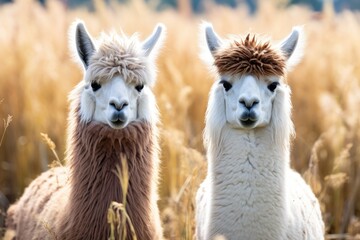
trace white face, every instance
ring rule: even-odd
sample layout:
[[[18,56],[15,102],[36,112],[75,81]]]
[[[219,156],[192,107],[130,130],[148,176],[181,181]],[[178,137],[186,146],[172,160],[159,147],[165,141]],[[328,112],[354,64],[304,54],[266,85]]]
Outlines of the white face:
[[[91,58],[97,49],[83,23],[78,21],[74,23],[74,38],[75,47],[74,51],[78,56],[81,61],[85,71],[84,86],[81,90],[80,111],[82,121],[88,122],[93,121],[104,123],[115,129],[125,128],[130,123],[139,119],[153,120],[154,112],[156,112],[155,105],[155,101],[152,93],[149,87],[142,84],[138,85],[130,83],[118,75],[109,80],[96,82],[92,79],[86,78]],[[149,62],[155,61],[159,46],[162,41],[165,28],[162,24],[158,24],[151,35],[139,46],[144,57],[149,59]],[[151,81],[147,81],[148,86]],[[147,76],[149,80],[151,76]]]
[[[217,102],[225,101],[225,110],[219,114],[225,114],[227,124],[234,128],[251,129],[259,127],[264,127],[270,123],[272,116],[273,103],[278,91],[277,89],[282,87],[278,77],[262,78],[260,79],[251,75],[245,76],[222,76],[218,82],[219,86],[223,88],[223,95],[224,99],[216,99]],[[304,43],[302,29],[296,26],[288,37],[287,37],[276,46],[282,53],[286,60],[286,68],[290,69],[296,65],[301,58]],[[214,57],[217,52],[225,43],[215,32],[211,24],[205,23],[202,28],[204,38],[201,43],[203,47],[202,58],[213,68],[214,66]],[[212,102],[213,106],[217,103]],[[221,106],[219,103],[215,106]]]
[[[94,82],[85,86],[82,96],[82,107],[93,110],[92,120],[107,124],[113,128],[124,128],[131,122],[138,118],[138,101],[143,92],[144,85],[135,85],[126,83],[123,78],[119,76],[116,76],[110,80],[102,84]],[[86,102],[92,104],[92,107],[86,106]]]
[[[274,77],[275,78],[260,79],[250,75],[239,77],[222,77],[218,84],[223,86],[225,105],[224,113],[226,116],[226,120],[229,125],[234,128],[243,128],[250,129],[258,127],[263,127],[270,123],[272,110],[272,106],[276,93],[276,89],[279,84],[279,79]]]

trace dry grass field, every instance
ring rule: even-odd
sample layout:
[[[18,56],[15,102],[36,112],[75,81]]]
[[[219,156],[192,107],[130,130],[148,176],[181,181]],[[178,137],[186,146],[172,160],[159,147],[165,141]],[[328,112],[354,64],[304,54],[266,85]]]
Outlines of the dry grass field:
[[[202,133],[209,89],[214,79],[199,59],[198,32],[200,20],[211,21],[219,34],[257,32],[270,35],[276,40],[285,37],[294,25],[304,25],[307,36],[307,44],[303,61],[287,78],[292,89],[293,115],[297,134],[292,145],[292,166],[304,176],[320,200],[328,239],[360,239],[360,17],[359,13],[344,12],[335,16],[329,7],[320,14],[301,7],[279,8],[267,1],[263,1],[256,16],[248,16],[246,8],[230,9],[221,6],[209,5],[205,14],[198,16],[167,10],[155,12],[152,6],[135,0],[129,5],[112,4],[109,8],[97,0],[94,13],[85,9],[67,10],[57,1],[49,1],[46,9],[29,0],[23,0],[10,5],[0,5],[0,118],[5,120],[0,126],[0,137],[4,134],[7,116],[12,115],[12,121],[6,131],[0,147],[0,190],[14,202],[22,193],[24,189],[41,171],[45,171],[58,154],[59,160],[64,161],[67,109],[67,94],[82,78],[81,69],[72,61],[68,48],[68,26],[77,18],[83,19],[92,35],[97,36],[101,31],[122,30],[129,34],[139,32],[143,38],[149,34],[157,22],[163,22],[168,30],[165,46],[158,60],[159,73],[155,91],[161,115],[161,162],[160,205],[165,235],[169,239],[192,239],[194,232],[194,196],[199,185],[206,173],[206,163],[202,141]],[[54,143],[49,145],[40,134],[45,132]]]

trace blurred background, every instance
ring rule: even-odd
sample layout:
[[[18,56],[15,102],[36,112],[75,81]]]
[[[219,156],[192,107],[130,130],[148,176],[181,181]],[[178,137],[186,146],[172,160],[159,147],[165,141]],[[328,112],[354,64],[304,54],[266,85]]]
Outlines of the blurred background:
[[[166,42],[157,62],[159,71],[155,92],[161,115],[161,159],[160,206],[166,239],[192,239],[194,234],[194,197],[199,184],[206,174],[206,161],[202,138],[205,112],[209,90],[214,80],[204,64],[199,59],[198,34],[199,24],[203,19],[212,22],[219,35],[257,33],[269,35],[276,41],[285,37],[294,25],[304,25],[307,38],[304,59],[288,76],[288,82],[292,89],[293,119],[296,129],[296,136],[292,145],[292,167],[299,171],[310,185],[320,201],[328,239],[360,239],[360,61],[360,0],[217,0],[213,1],[197,0],[154,0],[118,1],[52,0],[44,1],[22,0],[14,1],[0,0],[0,118],[3,122],[0,126],[0,208],[20,197],[24,189],[39,173],[48,169],[50,164],[57,158],[64,162],[68,104],[66,95],[82,78],[82,69],[73,62],[68,49],[68,27],[77,17],[84,20],[90,33],[95,37],[102,31],[121,30],[129,34],[139,32],[142,38],[148,36],[157,22],[163,22],[168,30]],[[5,214],[0,211],[0,227]],[[49,139],[45,140],[42,134],[47,134]]]

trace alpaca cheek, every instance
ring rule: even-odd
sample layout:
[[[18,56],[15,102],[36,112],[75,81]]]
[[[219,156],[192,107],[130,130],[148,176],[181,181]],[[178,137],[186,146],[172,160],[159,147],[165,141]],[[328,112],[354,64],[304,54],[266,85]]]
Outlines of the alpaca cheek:
[[[151,123],[155,123],[157,120],[158,116],[158,112],[157,108],[152,107],[157,105],[156,104],[155,98],[152,92],[147,88],[143,90],[137,101],[137,103],[136,110],[137,114],[136,118],[139,119],[145,120]]]
[[[123,111],[125,111],[125,112],[128,117],[128,121],[130,122],[135,121],[138,117],[138,110],[137,110],[138,108],[135,100],[135,103],[130,105],[129,108],[124,109]]]
[[[82,121],[88,122],[92,120],[95,110],[95,101],[94,97],[85,90],[82,94],[81,96],[81,100],[80,109],[81,117]]]
[[[270,119],[273,111],[273,104],[274,104],[272,100],[269,101],[264,103],[265,102],[262,102],[260,108],[261,106],[260,110],[261,109],[263,113],[262,113],[265,117],[266,118]]]
[[[238,107],[233,104],[226,104],[226,121],[232,125],[236,127],[239,123],[238,120],[240,115]]]
[[[264,126],[268,125],[270,122],[272,117],[271,110],[271,106],[270,109],[269,108],[265,114],[264,112],[264,116],[262,120]]]

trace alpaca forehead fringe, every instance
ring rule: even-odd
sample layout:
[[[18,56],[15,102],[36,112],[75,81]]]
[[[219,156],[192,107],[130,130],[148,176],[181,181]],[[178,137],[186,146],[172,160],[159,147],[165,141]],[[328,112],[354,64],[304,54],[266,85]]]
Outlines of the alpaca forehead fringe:
[[[123,34],[119,35],[112,33],[108,35],[102,34],[98,42],[97,50],[91,58],[89,66],[87,70],[87,75],[86,79],[90,82],[95,81],[99,82],[108,81],[112,78],[117,75],[121,76],[127,83],[136,85],[141,84],[151,84],[152,82],[150,68],[148,60],[137,36],[135,35],[128,37]]]
[[[286,71],[286,60],[279,50],[272,47],[270,41],[262,41],[258,39],[258,36],[248,34],[245,38],[240,40],[232,40],[227,47],[218,50],[214,56],[214,64],[220,74],[227,74],[234,75],[251,74],[258,77],[263,76],[284,76]]]

